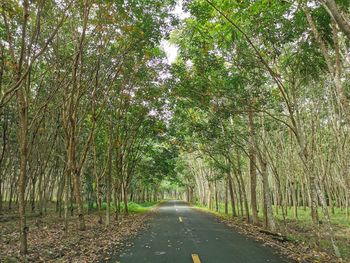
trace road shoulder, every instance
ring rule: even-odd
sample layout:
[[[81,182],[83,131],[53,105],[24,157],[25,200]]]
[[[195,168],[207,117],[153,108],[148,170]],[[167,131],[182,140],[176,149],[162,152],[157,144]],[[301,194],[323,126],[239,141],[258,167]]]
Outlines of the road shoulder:
[[[296,240],[292,240],[284,236],[279,233],[270,233],[263,228],[246,222],[243,218],[235,217],[228,215],[209,210],[205,208],[190,205],[193,209],[201,213],[209,214],[216,218],[220,222],[224,224],[230,228],[234,231],[240,234],[248,237],[260,243],[264,246],[270,247],[276,250],[280,255],[289,259],[296,262],[326,262],[335,263],[342,262],[328,254],[312,249],[304,243],[300,243]]]

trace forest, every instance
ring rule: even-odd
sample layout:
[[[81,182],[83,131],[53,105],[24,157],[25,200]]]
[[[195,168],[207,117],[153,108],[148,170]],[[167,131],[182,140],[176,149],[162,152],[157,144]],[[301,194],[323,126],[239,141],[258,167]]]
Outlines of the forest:
[[[345,0],[46,0],[1,0],[0,8],[0,262],[58,262],[70,262],[69,257],[76,257],[76,262],[82,262],[83,248],[71,247],[77,239],[101,256],[106,250],[97,250],[91,242],[102,242],[108,248],[113,231],[126,235],[137,230],[148,216],[148,211],[164,199],[179,199],[243,227],[249,232],[252,227],[265,236],[280,239],[293,259],[300,262],[348,262],[350,253],[350,2]],[[125,242],[117,236],[112,245]],[[99,262],[97,257],[84,262]],[[51,242],[58,247],[45,247]],[[176,57],[169,61],[169,54]]]

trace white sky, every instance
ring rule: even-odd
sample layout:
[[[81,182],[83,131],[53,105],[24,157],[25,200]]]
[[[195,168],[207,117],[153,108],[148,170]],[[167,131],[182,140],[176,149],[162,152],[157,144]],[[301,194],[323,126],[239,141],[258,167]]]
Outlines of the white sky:
[[[174,62],[177,56],[178,52],[178,47],[175,46],[177,45],[172,44],[168,41],[166,40],[162,40],[161,42],[161,46],[164,51],[165,51],[167,58],[168,63],[170,64]]]
[[[178,49],[175,45],[171,43],[167,40],[162,40],[161,42],[161,46],[164,51],[165,51],[167,58],[168,63],[170,64],[174,62],[178,54]],[[189,14],[183,11],[182,7],[183,5],[183,0],[179,0],[176,5],[173,11],[172,10],[172,14],[174,14],[179,17],[181,21],[182,20],[189,17]]]

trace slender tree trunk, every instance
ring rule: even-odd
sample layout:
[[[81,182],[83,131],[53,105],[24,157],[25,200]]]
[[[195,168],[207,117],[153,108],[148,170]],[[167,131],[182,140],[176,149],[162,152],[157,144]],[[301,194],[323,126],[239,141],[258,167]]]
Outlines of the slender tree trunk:
[[[31,201],[31,211],[34,212],[35,208],[35,200],[36,196],[35,198],[36,191],[35,193],[36,185],[36,176],[34,173],[32,180],[31,199],[30,197]]]
[[[232,216],[235,217],[237,216],[235,205],[234,193],[233,186],[233,182],[230,174],[228,174],[228,182],[230,197],[232,213]]]
[[[24,97],[23,91],[19,90],[17,93],[18,101],[19,115],[20,131],[19,135],[20,155],[20,169],[18,185],[18,200],[20,235],[20,250],[21,254],[27,254],[28,249],[27,246],[27,238],[28,228],[26,224],[25,207],[25,193],[27,173],[28,149],[28,118],[27,120],[28,114],[28,109],[26,101]]]
[[[127,186],[123,185],[123,193],[124,203],[125,209],[125,213],[127,216],[129,212],[128,205],[128,195]]]
[[[0,215],[2,214],[3,210],[3,197],[2,184],[3,186],[2,181],[2,171],[0,171]]]
[[[217,187],[217,182],[215,179],[214,183],[215,193],[215,211],[218,212],[219,210],[218,194]]]
[[[256,186],[257,182],[256,177],[256,152],[254,146],[254,140],[255,132],[253,116],[253,112],[249,110],[249,129],[250,137],[249,150],[250,170],[250,180],[251,200],[252,216],[252,220],[253,224],[258,224],[257,199],[256,194]]]
[[[106,187],[106,226],[109,226],[110,224],[110,215],[111,193],[111,189],[112,169],[112,126],[110,125],[109,145],[108,152],[107,168]]]
[[[82,231],[84,231],[86,227],[85,228],[85,223],[83,211],[83,202],[81,194],[81,177],[79,172],[76,172],[74,175],[74,182],[75,188],[74,186],[75,192],[75,199],[77,204],[78,222],[78,229]]]
[[[242,196],[244,204],[245,211],[246,217],[247,222],[250,222],[250,218],[249,207],[247,195],[246,190],[244,183],[241,167],[240,161],[238,162],[237,171],[237,178],[236,178],[240,188],[241,188]],[[240,160],[239,157],[238,160]]]
[[[272,231],[276,231],[276,227],[275,222],[273,216],[273,212],[272,208],[270,191],[268,179],[267,163],[263,160],[261,159],[260,161],[262,177],[263,177],[263,184],[264,204],[264,212],[266,228],[267,228]]]
[[[339,27],[342,31],[347,37],[350,41],[350,25],[349,21],[345,18],[339,9],[335,1],[333,0],[319,0],[324,6],[325,8],[328,12],[333,18],[336,22]]]
[[[334,231],[332,226],[331,223],[330,217],[328,211],[326,200],[324,196],[324,194],[321,190],[317,182],[315,182],[316,186],[315,185],[317,193],[320,199],[321,204],[324,216],[330,232],[330,237],[332,246],[337,257],[341,257],[341,255],[335,241],[334,236]]]
[[[28,228],[26,224],[25,205],[25,194],[27,175],[28,149],[28,101],[26,97],[24,84],[22,84],[16,92],[18,114],[19,120],[19,130],[18,139],[20,159],[20,164],[18,184],[18,201],[19,221],[20,243],[20,252],[23,256],[28,253],[27,240]],[[21,79],[22,69],[25,59],[26,49],[26,45],[27,25],[29,14],[29,0],[23,0],[23,18],[21,42],[21,52],[18,64],[17,75],[16,77],[17,81]]]
[[[38,186],[38,205],[39,215],[42,216],[43,214],[43,199],[44,191],[42,186],[43,184],[43,178],[44,174],[43,176],[44,171],[41,168],[40,170]]]
[[[93,137],[93,143],[92,141],[93,147],[93,171],[95,179],[96,185],[96,201],[98,217],[99,217],[98,222],[100,224],[102,224],[103,220],[102,219],[101,209],[102,203],[100,189],[100,177],[97,172],[97,158],[96,147],[96,143],[95,139],[96,135],[94,132]]]
[[[226,177],[225,184],[225,214],[228,214],[228,186],[229,188],[228,184],[228,180]]]
[[[118,207],[119,203],[118,196],[118,189],[115,185],[114,187],[114,197],[115,213],[115,221],[118,221],[119,219],[119,212]]]
[[[291,186],[292,196],[293,204],[294,218],[296,218],[297,220],[298,216],[298,212],[297,195],[297,190],[295,185],[296,185],[293,181]]]
[[[65,234],[69,233],[68,232],[68,222],[69,204],[70,200],[69,196],[70,190],[70,169],[71,168],[67,167],[64,176],[64,214],[65,230]]]
[[[211,189],[211,185],[209,181],[208,182],[208,190],[207,201],[207,205],[210,210],[212,207],[212,202]]]

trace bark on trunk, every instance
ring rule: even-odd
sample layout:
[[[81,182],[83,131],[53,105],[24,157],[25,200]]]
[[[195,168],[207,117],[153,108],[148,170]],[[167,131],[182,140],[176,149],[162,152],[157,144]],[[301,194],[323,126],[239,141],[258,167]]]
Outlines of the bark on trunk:
[[[106,186],[106,226],[109,226],[110,224],[110,215],[111,191],[111,187],[112,169],[112,134],[111,136],[112,131],[110,130],[109,146],[108,151],[107,169]]]
[[[21,254],[27,254],[27,238],[28,228],[26,224],[25,207],[25,193],[27,173],[28,149],[28,144],[27,133],[28,129],[27,116],[27,105],[25,101],[24,95],[22,91],[18,91],[18,100],[20,131],[19,139],[20,151],[20,169],[18,185],[18,202],[19,216],[20,238],[20,250]]]
[[[123,189],[123,194],[124,202],[125,210],[125,214],[128,214],[129,213],[128,206],[128,193],[127,188],[124,184]]]
[[[276,227],[275,222],[273,216],[273,212],[272,208],[270,191],[269,187],[268,176],[267,165],[266,161],[265,161],[261,159],[260,161],[262,177],[263,181],[264,204],[264,212],[266,228],[267,228],[273,232],[277,231],[276,230]]]
[[[250,181],[251,199],[252,219],[252,223],[254,224],[258,224],[257,199],[256,194],[256,182],[257,184],[256,177],[256,152],[254,146],[254,140],[255,132],[254,125],[253,112],[249,110],[249,129],[250,137],[249,150],[250,170]]]
[[[78,222],[78,229],[82,231],[84,231],[86,227],[85,228],[85,223],[83,211],[83,202],[81,194],[81,177],[79,173],[77,171],[74,175],[74,180],[75,188],[74,186],[75,192],[75,199],[77,204]]]
[[[235,217],[237,216],[235,205],[234,192],[233,187],[233,183],[230,173],[228,176],[228,182],[230,197],[232,213],[232,216]]]
[[[350,24],[343,15],[339,9],[337,5],[334,0],[320,0],[320,1],[328,12],[333,18],[335,20],[339,27],[342,31],[347,37],[350,41]]]

